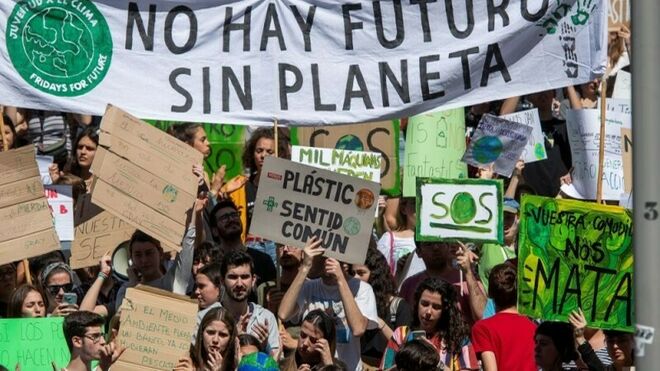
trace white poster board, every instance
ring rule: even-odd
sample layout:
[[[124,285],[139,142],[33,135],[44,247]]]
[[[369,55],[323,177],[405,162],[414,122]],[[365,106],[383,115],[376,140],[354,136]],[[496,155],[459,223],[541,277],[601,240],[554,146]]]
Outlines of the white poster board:
[[[525,163],[535,162],[547,159],[547,153],[545,149],[544,135],[541,126],[540,118],[538,112],[538,108],[522,111],[500,116],[499,117],[532,127],[532,132],[521,156]]]

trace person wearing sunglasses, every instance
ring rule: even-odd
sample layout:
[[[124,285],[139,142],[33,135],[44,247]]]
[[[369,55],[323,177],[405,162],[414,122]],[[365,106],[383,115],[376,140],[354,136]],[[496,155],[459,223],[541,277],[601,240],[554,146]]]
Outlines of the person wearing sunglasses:
[[[67,316],[63,323],[63,328],[64,336],[71,354],[70,361],[66,367],[61,371],[92,371],[92,361],[98,361],[98,366],[96,370],[106,371],[121,355],[125,349],[116,344],[114,340],[107,342],[102,329],[105,322],[102,316],[92,312],[86,311],[78,311]]]
[[[39,277],[39,281],[47,297],[48,307],[48,314],[52,316],[67,316],[79,309],[78,300],[79,297],[77,279],[71,269],[66,263],[56,262],[50,264],[43,269]],[[75,302],[69,300],[65,301],[65,295],[70,298],[73,297]],[[71,294],[75,294],[74,298]]]

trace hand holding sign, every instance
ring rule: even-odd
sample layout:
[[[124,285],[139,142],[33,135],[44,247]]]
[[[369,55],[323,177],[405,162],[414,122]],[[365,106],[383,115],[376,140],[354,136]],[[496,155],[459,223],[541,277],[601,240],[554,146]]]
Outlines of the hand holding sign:
[[[312,267],[314,258],[317,256],[321,255],[325,252],[325,248],[322,247],[321,244],[322,241],[315,236],[312,236],[308,241],[306,245],[303,250],[303,267],[308,269]]]

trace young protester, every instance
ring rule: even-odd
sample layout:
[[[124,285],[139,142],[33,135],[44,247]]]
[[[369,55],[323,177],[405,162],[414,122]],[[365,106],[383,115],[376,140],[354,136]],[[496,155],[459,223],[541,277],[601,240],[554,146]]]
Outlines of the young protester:
[[[603,368],[607,371],[623,371],[632,369],[634,365],[634,349],[635,341],[633,333],[614,330],[604,330],[607,345],[607,349],[613,363],[610,365]]]
[[[415,305],[413,309],[413,321],[412,326],[403,326],[396,329],[389,341],[381,362],[381,368],[385,369],[394,366],[395,356],[404,344],[418,338],[426,338],[436,349],[444,366],[452,370],[475,370],[479,368],[475,354],[469,342],[469,327],[463,318],[458,307],[457,294],[453,285],[439,278],[428,278],[420,283],[415,292]]]
[[[7,315],[8,318],[22,318],[45,317],[46,313],[46,306],[44,296],[40,290],[35,286],[27,284],[23,284],[14,291],[10,299]]]
[[[211,263],[211,264],[204,266],[195,276],[196,287],[194,292],[194,296],[198,301],[199,311],[203,310],[210,307],[211,305],[220,301],[222,290],[222,280],[221,265],[218,263]]]
[[[63,328],[64,336],[71,353],[70,363],[61,371],[92,371],[92,361],[99,361],[97,370],[105,371],[109,370],[111,365],[121,356],[125,349],[115,344],[115,341],[106,342],[102,328],[105,322],[103,318],[98,314],[86,311],[78,311],[71,314],[64,319]]]
[[[298,322],[314,309],[322,309],[331,315],[335,322],[337,335],[337,346],[335,356],[345,362],[349,370],[362,370],[361,353],[359,339],[367,329],[378,329],[378,317],[375,297],[372,289],[369,285],[354,277],[350,277],[342,268],[341,264],[337,259],[321,257],[325,250],[321,245],[321,240],[314,237],[308,240],[304,249],[303,262],[294,280],[282,299],[278,313],[279,318],[284,321],[291,320]],[[307,280],[307,276],[312,268],[313,260],[318,256],[325,268],[323,275],[317,279]]]
[[[383,234],[377,244],[378,249],[386,259],[392,275],[402,275],[396,269],[398,261],[403,257],[414,252],[416,247],[415,240],[415,229],[416,221],[415,198],[401,198],[398,204],[398,218],[397,228],[391,231],[388,231]],[[415,259],[414,264],[410,265],[401,279],[402,281],[411,276],[424,270],[424,265],[419,259]]]
[[[429,242],[418,242],[416,253],[424,262],[426,266],[425,270],[405,280],[401,287],[400,294],[414,309],[415,301],[414,296],[417,288],[421,282],[430,277],[440,278],[454,285],[459,295],[460,309],[466,321],[471,325],[477,320],[482,318],[487,300],[483,287],[473,270],[473,264],[477,259],[475,255],[461,243]],[[455,258],[457,268],[452,264]]]
[[[559,322],[547,321],[540,324],[537,328],[535,334],[535,345],[534,350],[536,365],[543,371],[559,371],[563,370],[562,364],[574,361],[578,358],[578,354],[575,348],[575,342],[573,332],[573,328],[569,323]]]
[[[579,308],[569,314],[568,319],[575,329],[574,332],[577,349],[581,356],[582,361],[591,369],[601,369],[612,364],[612,360],[609,355],[605,335],[603,330],[587,327],[587,322],[582,310]],[[578,368],[574,365],[570,364],[563,368],[573,369]]]
[[[494,316],[476,322],[472,329],[472,340],[474,349],[482,363],[483,371],[512,370],[526,370],[533,371],[537,369],[533,356],[534,352],[534,343],[533,339],[536,328],[535,324],[526,317],[517,313],[517,277],[515,268],[505,262],[496,266],[490,271],[489,282],[489,296],[495,303],[496,312]]]
[[[302,249],[288,245],[276,244],[277,262],[280,269],[279,282],[268,281],[264,283],[257,288],[257,294],[260,303],[274,313],[277,313],[282,298],[284,294],[290,286],[298,272],[302,259]]]
[[[224,308],[217,307],[210,310],[204,315],[198,328],[196,334],[197,341],[190,347],[189,355],[180,359],[173,371],[233,371],[236,367],[236,352],[237,324],[230,311]]]
[[[403,345],[395,357],[396,371],[435,371],[444,369],[439,367],[440,361],[440,357],[437,351],[432,344],[425,340],[411,340]]]
[[[99,138],[97,129],[92,127],[86,127],[77,138],[73,146],[73,154],[66,172],[81,178],[85,183],[87,191],[90,191],[93,178],[90,171],[99,143]],[[55,184],[62,174],[55,163],[49,167],[49,172],[52,180]]]
[[[39,282],[47,296],[48,308],[48,314],[54,316],[66,316],[79,310],[78,301],[81,297],[78,280],[71,269],[66,263],[54,262],[45,267],[40,273],[39,278]],[[64,301],[65,294],[75,294],[76,301],[68,303]]]
[[[115,313],[115,297],[119,289],[119,285],[117,285],[112,277],[112,256],[109,252],[103,255],[100,261],[98,272],[92,284],[86,292],[80,305],[80,310],[92,311],[101,315],[106,318],[112,318]]]
[[[324,366],[343,363],[334,357],[337,338],[335,324],[333,319],[321,309],[316,309],[309,312],[302,321],[300,335],[297,344],[296,351],[281,361],[280,362],[280,370],[285,371],[312,370]]]
[[[24,145],[24,144],[20,137],[17,136],[14,125],[13,124],[6,115],[3,114],[4,126],[4,132],[0,133],[2,137],[0,137],[0,152],[4,150],[4,143],[1,141],[3,136],[6,142],[8,150],[14,149]]]
[[[375,295],[378,315],[379,329],[373,330],[367,330],[361,338],[362,361],[367,365],[373,367],[378,367],[387,345],[387,341],[391,338],[394,329],[403,326],[409,326],[412,322],[412,310],[406,301],[396,295],[396,288],[395,283],[384,256],[377,249],[370,247],[367,251],[366,261],[364,265],[353,264],[353,270],[358,278],[371,285]]]
[[[273,313],[255,303],[248,300],[249,294],[253,290],[256,278],[254,274],[254,264],[249,254],[243,251],[234,250],[225,254],[220,267],[220,271],[224,294],[221,301],[212,304],[198,313],[198,320],[202,318],[205,312],[213,308],[221,306],[231,312],[232,316],[239,319],[238,324],[240,333],[249,333],[258,338],[269,354],[277,356],[280,349],[278,323]]]
[[[241,239],[241,235],[243,231],[243,225],[241,224],[239,211],[236,205],[229,199],[222,199],[216,205],[211,212],[210,220],[211,222],[211,231],[214,238],[219,244],[223,255],[231,251],[245,251],[250,255],[255,265],[256,285],[258,286],[263,282],[276,280],[276,271],[273,262],[267,254],[256,250],[247,248],[243,243]],[[256,301],[256,297],[253,293],[251,300]]]
[[[7,316],[8,307],[11,301],[11,297],[14,290],[17,286],[16,268],[13,263],[7,263],[9,264],[0,265],[0,282],[4,283],[0,287],[0,318]]]

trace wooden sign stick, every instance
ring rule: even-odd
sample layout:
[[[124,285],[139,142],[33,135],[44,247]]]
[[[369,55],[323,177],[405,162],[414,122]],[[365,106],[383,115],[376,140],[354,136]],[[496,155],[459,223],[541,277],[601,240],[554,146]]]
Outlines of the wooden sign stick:
[[[602,180],[604,169],[603,170],[604,162],[605,131],[607,106],[606,105],[606,100],[607,78],[605,74],[601,81],[601,101],[600,103],[601,109],[599,143],[599,160],[597,184],[596,203],[602,203]]]

